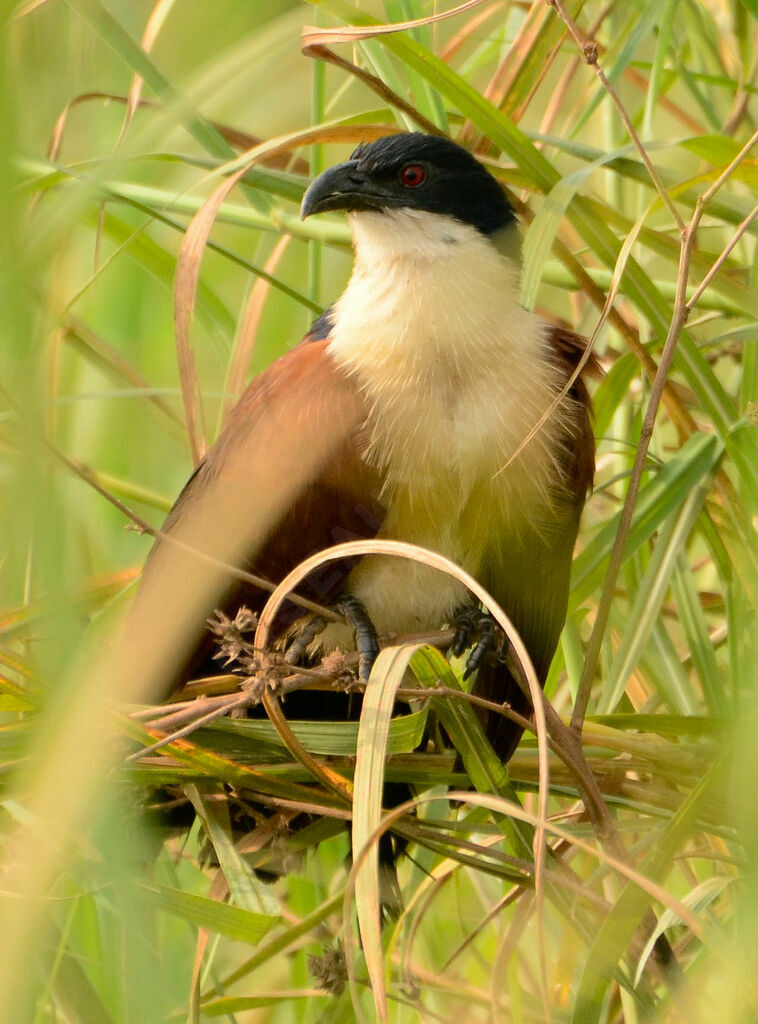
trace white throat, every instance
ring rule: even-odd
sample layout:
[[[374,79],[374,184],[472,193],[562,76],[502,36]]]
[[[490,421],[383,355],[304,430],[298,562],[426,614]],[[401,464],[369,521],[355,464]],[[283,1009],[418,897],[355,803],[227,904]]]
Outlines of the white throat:
[[[512,457],[556,395],[559,385],[556,370],[548,358],[543,320],[518,304],[518,267],[476,229],[447,216],[418,210],[352,214],[356,264],[347,288],[335,306],[329,351],[340,365],[359,379],[375,416],[372,457],[388,469],[391,477],[439,480],[439,458],[465,483],[473,469],[477,477],[490,470],[494,473]],[[529,443],[517,460],[537,473],[537,483],[555,475],[552,460],[541,457],[552,445],[549,425]]]
[[[336,305],[331,349],[346,365],[385,362],[411,373],[437,367],[441,359],[445,373],[454,367],[469,371],[479,359],[503,350],[503,330],[515,315],[521,323],[513,325],[513,344],[506,346],[514,356],[524,341],[522,329],[531,316],[518,305],[518,267],[499,252],[492,243],[471,226],[443,215],[411,210],[351,214],[356,263],[348,287]]]

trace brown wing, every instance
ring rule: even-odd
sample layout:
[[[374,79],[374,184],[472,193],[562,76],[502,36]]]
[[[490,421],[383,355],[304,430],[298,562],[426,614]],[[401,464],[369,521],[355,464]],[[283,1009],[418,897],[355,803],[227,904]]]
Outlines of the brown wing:
[[[568,395],[574,406],[569,421],[570,425],[566,432],[566,444],[569,455],[568,479],[572,481],[576,501],[582,506],[588,493],[593,486],[595,466],[595,442],[592,427],[592,403],[586,383],[587,377],[601,378],[603,373],[600,363],[594,352],[590,352],[583,364],[579,375],[571,386]],[[566,381],[572,376],[587,353],[587,338],[560,326],[555,325],[550,328],[548,337],[556,362],[561,367]]]
[[[568,490],[563,501],[556,505],[553,523],[548,530],[536,530],[492,549],[487,577],[482,582],[508,613],[528,649],[540,682],[544,684],[565,621],[572,556],[582,509],[594,479],[595,445],[591,421],[591,400],[585,383],[580,375],[569,389],[559,420],[564,424],[563,454]],[[530,715],[531,705],[504,664],[487,664],[478,673],[473,693],[490,700],[507,703],[523,715]],[[570,379],[585,352],[586,339],[558,326],[551,328],[548,338],[556,364],[561,368],[565,381]],[[511,757],[523,733],[519,726],[500,715],[484,715],[484,724],[492,745],[504,762]],[[599,363],[591,354],[583,368],[584,373],[599,374]]]
[[[360,427],[366,415],[360,393],[330,359],[325,339],[307,340],[274,363],[249,385],[215,444],[208,451],[167,517],[163,533],[219,562],[236,565],[277,582],[308,555],[341,541],[375,536],[385,512],[378,500],[380,481],[360,457]],[[268,595],[265,591],[234,580],[207,560],[201,561],[166,540],[156,542],[147,563],[137,604],[150,605],[157,615],[189,590],[197,592],[192,604],[184,647],[179,647],[166,692],[202,669],[209,652],[205,619],[215,606],[233,613],[240,603],[259,611]],[[339,592],[352,565],[347,561],[331,564],[308,579],[298,592],[321,603],[329,603]],[[296,609],[290,605],[279,625],[282,629],[294,617]]]

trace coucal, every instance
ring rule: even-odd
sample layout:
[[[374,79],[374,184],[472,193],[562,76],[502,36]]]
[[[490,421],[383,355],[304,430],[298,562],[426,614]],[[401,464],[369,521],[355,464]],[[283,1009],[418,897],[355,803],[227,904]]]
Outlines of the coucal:
[[[333,210],[346,210],[353,232],[355,263],[347,288],[298,345],[253,380],[177,500],[163,529],[171,538],[277,582],[307,555],[343,540],[378,536],[411,542],[444,554],[473,574],[506,610],[526,644],[543,684],[565,619],[572,554],[583,504],[593,479],[594,449],[588,393],[581,377],[565,388],[584,350],[584,340],[521,307],[518,300],[519,240],[514,212],[498,182],[470,153],[446,138],[404,132],[359,146],[350,159],[317,176],[304,195],[302,217]],[[307,581],[300,594],[324,604],[347,598],[364,611],[379,635],[435,630],[451,624],[473,601],[461,584],[427,567],[397,558],[369,556],[331,565]],[[191,606],[184,623],[194,622],[189,639],[166,673],[174,685],[196,670],[211,650],[204,619],[212,607],[261,609],[268,594],[217,573],[194,600],[198,560],[159,540],[148,562],[143,591],[173,563],[174,578],[154,607],[167,607],[178,591]],[[484,656],[476,673],[473,692],[527,712],[528,703],[501,658]],[[309,645],[311,655],[355,643],[347,625],[317,623]],[[493,714],[484,724],[499,757],[509,759],[520,737],[520,727]],[[291,608],[278,627],[281,643],[303,624],[302,609]],[[310,693],[306,712],[331,717],[324,693]],[[303,717],[295,704],[289,716]]]

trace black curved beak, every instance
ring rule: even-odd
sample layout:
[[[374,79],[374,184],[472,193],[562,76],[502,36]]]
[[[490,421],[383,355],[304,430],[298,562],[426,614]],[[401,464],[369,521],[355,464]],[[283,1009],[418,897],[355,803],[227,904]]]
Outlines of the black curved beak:
[[[350,160],[326,170],[313,181],[303,196],[300,213],[302,219],[314,214],[332,210],[377,210],[393,205],[391,195],[364,173],[358,170],[359,160]]]

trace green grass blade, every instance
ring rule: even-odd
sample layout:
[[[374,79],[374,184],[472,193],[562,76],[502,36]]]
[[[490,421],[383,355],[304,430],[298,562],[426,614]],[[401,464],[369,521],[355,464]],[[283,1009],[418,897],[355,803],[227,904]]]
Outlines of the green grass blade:
[[[271,915],[232,905],[162,885],[144,883],[141,888],[149,905],[178,917],[194,927],[204,929],[250,945],[257,945],[280,919],[279,914]]]
[[[191,135],[210,153],[224,159],[232,159],[235,155],[234,151],[215,128],[194,110],[144,50],[137,44],[112,13],[98,0],[67,0],[70,6],[84,17],[131,70],[142,77],[150,89],[169,106],[174,107]]]
[[[583,970],[571,1017],[572,1024],[599,1024],[608,980],[639,923],[649,902],[649,897],[632,883],[628,883],[615,903],[614,909],[599,930]],[[640,872],[652,880],[661,880],[669,873],[672,856],[690,834],[700,812],[701,805],[710,797],[712,789],[722,781],[724,766],[721,760],[712,766],[675,815],[658,832],[649,852],[640,865]]]
[[[706,486],[701,484],[690,492],[676,514],[671,516],[665,521],[657,539],[653,554],[644,577],[639,584],[629,616],[629,625],[615,658],[601,698],[598,703],[598,713],[608,713],[614,709],[621,696],[642,649],[658,618],[678,557],[688,540],[707,492]]]
[[[685,501],[693,488],[716,466],[723,452],[716,438],[711,435],[694,435],[653,477],[640,491],[626,547],[626,558],[630,557],[660,526],[673,510]],[[570,608],[574,609],[590,596],[602,580],[605,566],[618,526],[618,515],[602,527],[594,539],[574,560]]]
[[[194,786],[189,786],[187,791],[195,809],[201,817],[233,899],[237,906],[256,915],[259,925],[263,926],[267,917],[273,921],[280,916],[279,906],[269,887],[258,879],[248,866],[234,844],[225,804],[212,803]]]

